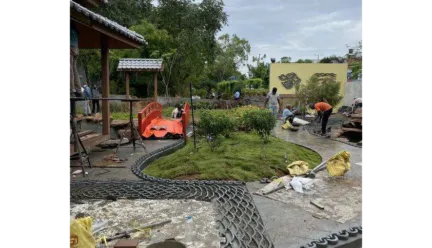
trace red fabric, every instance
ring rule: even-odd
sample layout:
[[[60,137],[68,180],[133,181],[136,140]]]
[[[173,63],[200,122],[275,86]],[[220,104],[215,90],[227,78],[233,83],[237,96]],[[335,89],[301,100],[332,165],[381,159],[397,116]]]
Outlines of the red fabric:
[[[152,136],[159,138],[165,137],[168,133],[175,134],[183,134],[183,129],[182,124],[180,120],[168,120],[161,118],[157,118],[153,119],[150,123],[145,129],[144,133],[142,133],[143,138],[144,137],[149,138]],[[153,129],[153,127],[156,127],[156,130]],[[167,128],[165,129],[161,129],[162,127]]]

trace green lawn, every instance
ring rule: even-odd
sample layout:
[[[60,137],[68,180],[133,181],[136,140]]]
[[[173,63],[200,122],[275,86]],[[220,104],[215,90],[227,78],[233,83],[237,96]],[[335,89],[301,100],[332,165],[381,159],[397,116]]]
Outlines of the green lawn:
[[[271,138],[271,142],[265,146],[265,153],[262,152],[263,143],[257,134],[253,133],[236,132],[234,137],[224,140],[216,152],[211,152],[204,140],[197,144],[199,151],[193,151],[193,139],[190,139],[186,146],[172,154],[163,157],[155,161],[143,171],[146,174],[157,177],[176,179],[221,180],[231,180],[252,181],[257,180],[263,177],[280,176],[287,173],[286,166],[293,161],[301,160],[309,162],[311,169],[321,162],[321,158],[319,154],[313,151],[273,137]],[[286,151],[289,163],[284,163],[284,156]]]

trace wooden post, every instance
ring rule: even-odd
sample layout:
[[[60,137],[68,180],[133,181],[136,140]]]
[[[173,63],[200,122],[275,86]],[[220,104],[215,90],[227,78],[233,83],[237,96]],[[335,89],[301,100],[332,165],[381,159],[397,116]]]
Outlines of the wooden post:
[[[126,76],[125,74],[126,78],[126,98],[130,98],[129,82],[129,72],[126,72]]]
[[[104,35],[102,35],[101,40],[101,59],[102,81],[102,98],[108,98],[109,96],[109,56],[108,41],[108,37]],[[109,135],[110,133],[110,122],[109,101],[107,100],[102,100],[102,125],[103,123],[102,134],[105,135]]]
[[[154,101],[157,102],[157,72],[155,72],[154,77]]]

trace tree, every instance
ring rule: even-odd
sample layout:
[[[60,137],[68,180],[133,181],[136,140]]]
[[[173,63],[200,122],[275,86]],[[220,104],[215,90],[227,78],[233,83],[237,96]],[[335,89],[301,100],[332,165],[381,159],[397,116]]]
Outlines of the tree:
[[[79,65],[83,68],[85,73],[86,79],[85,79],[87,83],[92,84],[91,82],[97,81],[100,79],[101,73],[100,52],[99,50],[93,49],[82,49],[79,53],[78,60],[77,60]]]
[[[262,58],[260,54],[258,57],[253,56],[252,60],[252,64],[248,64],[247,66],[249,71],[248,74],[249,74],[249,78],[259,78],[263,80],[263,87],[268,88],[269,86],[269,68],[270,64],[265,62],[264,63],[266,56],[265,53]],[[255,64],[254,65],[253,63],[257,63]]]
[[[109,0],[107,4],[102,5],[98,8],[95,11],[108,18],[111,20],[115,21],[121,25],[127,27],[138,24],[142,20],[148,17],[153,9],[152,0]]]
[[[333,77],[326,77],[320,78],[313,76],[308,80],[307,80],[306,84],[300,84],[295,86],[295,92],[297,100],[297,104],[301,106],[306,106],[310,103],[319,102],[323,97],[330,105],[335,106],[341,101],[343,97],[339,94],[341,83],[336,81]]]
[[[359,41],[358,45],[354,48],[353,54],[351,57],[349,54],[349,58],[353,58],[354,62],[353,61],[350,65],[350,67],[352,71],[352,77],[356,79],[361,78],[362,72],[362,41]]]
[[[300,59],[295,62],[297,63],[309,63],[307,64],[312,63],[312,60],[308,59],[302,60],[304,59]]]
[[[167,30],[172,37],[176,54],[168,57],[172,59],[175,58],[172,63],[173,67],[171,71],[170,82],[172,79],[172,87],[170,90],[176,93],[187,94],[188,90],[184,85],[190,81],[197,80],[201,74],[205,72],[205,67],[213,62],[217,54],[217,48],[216,33],[220,31],[227,21],[227,16],[223,9],[223,2],[219,0],[203,0],[200,4],[195,4],[190,0],[159,0],[159,5],[155,10],[151,17],[157,28]]]
[[[327,57],[325,57],[318,62],[320,63],[344,63],[345,59],[342,57],[334,55]]]
[[[285,56],[281,58],[280,63],[291,63],[291,57],[287,57]]]
[[[238,70],[241,65],[244,65],[245,61],[247,61],[249,52],[251,48],[249,42],[245,39],[240,39],[235,33],[231,38],[228,34],[224,34],[218,38],[218,52],[215,61],[212,66],[211,72],[215,77],[218,82],[225,80],[230,76],[238,74]]]

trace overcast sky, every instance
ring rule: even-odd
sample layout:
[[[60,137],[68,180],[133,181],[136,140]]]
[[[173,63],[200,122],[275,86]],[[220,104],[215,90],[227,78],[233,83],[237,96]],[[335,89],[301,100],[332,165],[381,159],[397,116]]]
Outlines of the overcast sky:
[[[317,59],[318,53],[322,57],[335,54],[342,56],[346,54],[348,49],[345,45],[355,46],[362,38],[362,0],[224,0],[225,10],[228,15],[228,26],[223,27],[222,33],[236,34],[240,37],[248,40],[251,46],[250,61],[253,56],[266,54],[268,62],[272,56],[278,60],[284,56],[291,57],[293,61],[300,59]],[[194,2],[201,2],[200,0]]]
[[[274,57],[278,60],[284,56],[291,57],[293,61],[300,59],[316,59],[318,53],[321,57],[335,54],[343,56],[347,53],[346,44],[354,46],[362,39],[362,0],[225,0],[225,10],[228,15],[228,26],[224,27],[221,33],[236,34],[240,37],[248,40],[251,46],[251,52],[250,57],[266,54],[268,59]]]

